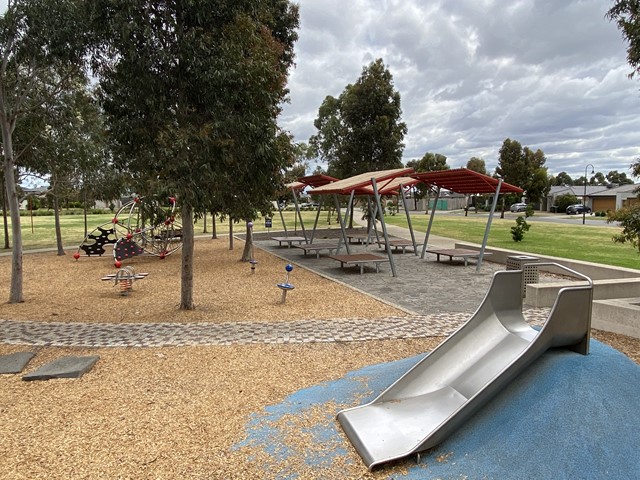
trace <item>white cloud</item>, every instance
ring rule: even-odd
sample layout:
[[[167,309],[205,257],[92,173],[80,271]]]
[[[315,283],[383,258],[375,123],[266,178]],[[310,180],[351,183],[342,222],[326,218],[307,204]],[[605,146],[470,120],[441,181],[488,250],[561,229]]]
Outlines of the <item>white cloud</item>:
[[[347,84],[355,82],[366,65],[376,58],[382,58],[394,77],[394,83],[402,98],[403,118],[409,130],[405,140],[405,162],[431,151],[447,155],[451,166],[463,166],[472,155],[484,158],[490,170],[496,166],[499,149],[504,139],[510,138],[534,149],[540,148],[545,152],[550,173],[568,172],[575,177],[582,175],[587,162],[606,174],[611,170],[625,171],[640,153],[640,144],[637,139],[640,105],[639,84],[627,77],[630,69],[626,62],[626,47],[616,26],[605,19],[607,4],[598,0],[523,0],[509,3],[486,0],[462,0],[451,2],[408,0],[300,0],[301,26],[296,51],[297,66],[290,79],[291,103],[285,106],[280,124],[294,134],[297,141],[307,141],[315,132],[313,121],[324,98],[328,95],[338,96]]]

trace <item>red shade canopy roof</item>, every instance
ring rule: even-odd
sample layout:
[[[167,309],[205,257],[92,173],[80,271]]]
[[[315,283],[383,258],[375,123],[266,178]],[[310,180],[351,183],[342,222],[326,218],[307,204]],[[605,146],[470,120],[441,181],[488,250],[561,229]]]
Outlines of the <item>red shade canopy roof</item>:
[[[382,195],[387,195],[398,194],[401,186],[404,188],[413,186],[421,182],[420,180],[410,177],[402,176],[404,177],[397,177],[387,182],[377,185],[379,194]],[[358,193],[373,195],[373,185],[368,185],[358,190]]]
[[[372,193],[372,179],[375,179],[379,190],[382,191],[395,177],[407,176],[414,172],[412,168],[401,168],[397,169],[363,173],[346,179],[340,180],[315,188],[307,193],[314,194],[339,194],[343,195],[350,194],[353,190],[357,193]],[[365,187],[371,188],[370,192],[365,191]]]
[[[422,181],[424,183],[452,191],[457,193],[468,194],[486,194],[495,193],[498,185],[499,180],[466,168],[455,169],[415,173],[411,174],[412,178]],[[500,193],[522,193],[523,189],[505,182],[503,182],[500,189]]]
[[[286,187],[293,190],[301,190],[309,186],[313,188],[331,183],[340,180],[338,179],[327,175],[321,174],[317,174],[298,178],[297,181],[286,184]]]

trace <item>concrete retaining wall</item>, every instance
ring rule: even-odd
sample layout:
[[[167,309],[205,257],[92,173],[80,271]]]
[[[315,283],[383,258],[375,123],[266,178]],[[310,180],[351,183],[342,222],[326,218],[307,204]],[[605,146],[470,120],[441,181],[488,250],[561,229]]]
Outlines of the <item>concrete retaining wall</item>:
[[[630,297],[640,297],[640,277],[632,279],[623,278],[619,279],[597,280],[593,280],[593,300],[615,299]],[[524,301],[525,304],[536,307],[551,307],[554,303],[560,289],[568,286],[575,285],[576,282],[555,282],[532,284],[526,286],[526,297]]]
[[[491,247],[488,247],[484,250],[492,254],[487,260],[498,263],[502,263],[506,265],[507,257],[517,255],[535,256],[542,262],[556,262],[585,275],[594,280],[618,278],[640,278],[640,270],[605,265],[550,256],[519,252]],[[481,246],[477,244],[462,242],[456,242],[454,247],[479,250]],[[568,272],[545,267],[545,271],[566,275]]]
[[[598,329],[630,336],[640,339],[640,296],[634,298],[630,298],[606,300],[598,300],[593,302],[592,311],[592,327]]]

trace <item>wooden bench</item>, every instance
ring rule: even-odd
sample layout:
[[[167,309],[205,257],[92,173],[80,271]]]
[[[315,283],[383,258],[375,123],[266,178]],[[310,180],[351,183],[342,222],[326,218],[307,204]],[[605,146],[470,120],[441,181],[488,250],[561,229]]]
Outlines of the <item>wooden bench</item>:
[[[411,240],[403,239],[390,239],[388,244],[383,241],[379,241],[377,242],[380,248],[385,248],[386,250],[387,245],[395,251],[401,250],[403,254],[405,253],[407,248],[413,249],[414,245]],[[422,246],[423,244],[416,243],[416,248]]]
[[[365,253],[360,254],[331,255],[328,257],[340,262],[342,269],[346,263],[346,265],[353,265],[360,266],[360,274],[363,275],[364,265],[369,264],[374,264],[376,269],[377,274],[379,271],[379,264],[385,262],[389,262],[388,258],[373,254]]]
[[[303,249],[305,257],[309,252],[315,252],[316,258],[320,258],[320,251],[327,250],[329,254],[338,249],[338,244],[315,243],[317,244],[294,245],[295,248]]]
[[[440,256],[448,256],[450,262],[454,258],[462,258],[464,261],[464,265],[467,266],[469,258],[479,258],[480,252],[476,250],[457,248],[453,249],[427,249],[426,252],[434,254],[437,256],[437,261],[440,262]],[[487,256],[491,254],[490,252],[485,252],[483,256]]]
[[[364,244],[366,243],[369,236],[366,234],[347,234],[347,240],[349,243]]]
[[[300,244],[307,241],[304,237],[292,236],[290,237],[272,237],[272,240],[274,240],[278,242],[280,247],[282,247],[282,243],[286,243],[289,249],[291,247],[292,243],[296,242]]]

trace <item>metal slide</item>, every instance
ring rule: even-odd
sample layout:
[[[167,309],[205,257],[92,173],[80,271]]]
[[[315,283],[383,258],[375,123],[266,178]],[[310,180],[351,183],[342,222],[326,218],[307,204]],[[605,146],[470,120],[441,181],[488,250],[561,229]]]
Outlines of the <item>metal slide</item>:
[[[549,348],[566,347],[584,355],[588,354],[590,335],[592,292],[592,280],[586,276],[555,263],[540,263],[536,265],[552,265],[586,281],[579,281],[573,286],[561,289],[549,316],[541,330],[534,329],[527,324],[522,313],[522,270],[496,271],[488,292],[475,314],[451,336],[394,383],[373,401],[368,404],[339,412],[337,418],[346,434],[369,469],[379,464],[424,451],[437,445],[458,428],[521,372]]]

